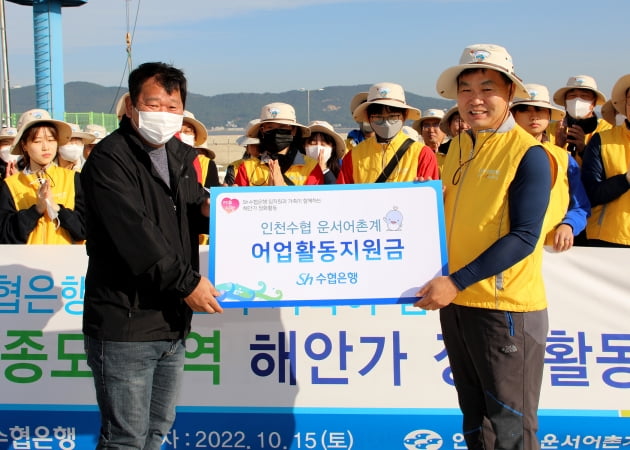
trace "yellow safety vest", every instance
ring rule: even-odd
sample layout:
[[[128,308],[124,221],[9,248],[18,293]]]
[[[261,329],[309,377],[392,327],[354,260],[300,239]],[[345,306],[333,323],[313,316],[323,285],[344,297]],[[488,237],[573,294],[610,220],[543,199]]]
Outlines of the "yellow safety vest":
[[[460,135],[461,148],[450,148],[445,160],[442,178],[445,188],[445,215],[450,273],[455,272],[476,258],[496,241],[508,233],[510,228],[508,196],[507,192],[523,157],[529,148],[540,144],[533,137],[519,127],[515,126],[507,131],[479,132],[474,147],[471,137],[466,133]],[[537,311],[546,308],[547,304],[542,275],[542,253],[543,239],[539,239],[537,246],[531,254],[505,271],[473,284],[457,294],[454,303],[465,306],[519,312]]]
[[[593,206],[591,216],[588,220],[586,231],[587,239],[596,239],[624,245],[630,245],[630,190],[626,192],[616,199],[603,205]],[[630,164],[630,131],[624,124],[600,133],[601,143],[601,157],[605,174],[609,178],[613,176],[626,173]]]
[[[40,183],[36,174],[26,174],[22,171],[9,177],[5,181],[14,200],[17,210],[26,210],[37,203],[37,193]],[[54,203],[60,204],[69,209],[75,209],[75,187],[74,183],[75,171],[51,165],[46,172],[53,193]],[[76,243],[65,228],[59,226],[58,221],[52,221],[45,213],[38,221],[35,227],[28,237],[27,244],[72,244]]]

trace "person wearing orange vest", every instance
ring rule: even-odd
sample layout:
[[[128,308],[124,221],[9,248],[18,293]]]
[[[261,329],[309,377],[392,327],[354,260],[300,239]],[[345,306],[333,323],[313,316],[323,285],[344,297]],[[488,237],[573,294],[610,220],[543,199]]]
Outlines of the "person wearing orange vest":
[[[542,276],[543,237],[541,231],[548,204],[551,185],[551,167],[548,155],[535,139],[516,124],[508,108],[514,96],[528,97],[527,90],[515,74],[511,57],[504,47],[491,44],[475,44],[464,49],[459,64],[444,71],[437,81],[437,92],[445,98],[457,100],[459,113],[472,128],[451,144],[442,169],[442,174],[449,275],[435,277],[420,288],[415,306],[427,310],[439,310],[442,333],[463,417],[463,433],[469,450],[494,448],[531,450],[539,449],[537,412],[543,373],[546,337],[548,329],[547,304]]]
[[[624,123],[594,135],[585,150],[582,171],[582,179],[593,208],[586,229],[587,238],[590,245],[613,247],[630,247],[630,123],[627,118]],[[621,77],[615,84],[612,91],[612,102],[616,112],[627,117],[630,110],[630,73]]]
[[[0,190],[0,242],[6,244],[67,244],[82,243],[85,239],[84,202],[78,172],[57,166],[54,161],[57,154],[58,146],[63,145],[70,141],[72,129],[67,123],[52,119],[47,111],[40,109],[33,109],[22,114],[18,122],[18,131],[11,150],[11,154],[24,156],[25,168],[5,179]]]

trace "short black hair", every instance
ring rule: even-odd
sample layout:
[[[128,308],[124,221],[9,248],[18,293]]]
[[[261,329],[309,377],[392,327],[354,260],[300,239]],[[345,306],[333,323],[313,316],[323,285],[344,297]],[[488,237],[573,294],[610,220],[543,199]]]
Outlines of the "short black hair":
[[[135,106],[143,85],[149,78],[155,77],[157,82],[170,94],[177,90],[179,91],[184,107],[186,103],[187,85],[187,81],[183,71],[172,66],[161,62],[148,62],[140,65],[130,73],[128,83],[129,93],[133,104]]]
[[[401,113],[406,118],[407,109],[403,108],[400,108],[382,104],[378,103],[370,103],[367,108],[367,112],[368,120],[371,115],[387,113],[391,114],[392,113]]]
[[[457,85],[458,89],[461,77],[478,72],[482,73],[486,73],[487,70],[492,70],[494,69],[482,68],[467,68],[460,73],[457,77]],[[503,72],[496,70],[501,76],[508,86],[514,84],[513,80]]]

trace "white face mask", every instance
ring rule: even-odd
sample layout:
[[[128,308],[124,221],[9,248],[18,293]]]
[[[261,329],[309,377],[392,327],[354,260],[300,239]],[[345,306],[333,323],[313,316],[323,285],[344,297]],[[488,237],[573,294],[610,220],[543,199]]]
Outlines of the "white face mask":
[[[195,136],[191,134],[180,133],[180,140],[186,144],[194,147],[195,140]]]
[[[177,114],[161,111],[157,112],[149,111],[138,111],[138,131],[142,138],[153,145],[161,146],[171,139],[175,134],[181,130],[184,114]]]
[[[319,153],[322,150],[324,157],[324,161],[328,161],[332,153],[332,147],[320,145],[305,145],[305,151],[306,155],[318,161]]]
[[[18,155],[14,155],[10,154],[11,149],[11,145],[3,145],[0,149],[0,157],[3,161],[7,163],[16,162],[21,157]]]
[[[59,155],[65,160],[70,162],[74,162],[79,160],[83,153],[84,146],[80,144],[66,144],[58,148]]]
[[[578,97],[571,99],[565,101],[567,114],[576,119],[582,119],[589,115],[591,111],[592,103],[591,101],[585,100]]]

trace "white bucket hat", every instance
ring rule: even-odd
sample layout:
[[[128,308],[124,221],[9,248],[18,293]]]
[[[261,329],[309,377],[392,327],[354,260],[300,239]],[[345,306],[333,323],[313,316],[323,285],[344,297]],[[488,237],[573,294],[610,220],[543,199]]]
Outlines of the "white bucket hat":
[[[451,119],[454,114],[459,114],[458,104],[456,104],[447,111],[442,118],[440,122],[440,128],[446,135],[450,136],[451,133],[450,126]]]
[[[421,137],[419,133],[413,128],[406,125],[402,127],[402,132],[409,138],[417,142],[421,142]]]
[[[17,135],[17,128],[11,127],[3,127],[0,131],[0,140],[9,140],[7,139],[13,140]]]
[[[94,136],[94,141],[91,143],[95,144],[101,141],[108,134],[106,128],[100,125],[96,124],[87,124],[85,128],[85,131],[93,136]]]
[[[627,74],[618,79],[612,89],[611,97],[612,103],[615,109],[619,114],[626,115],[626,93],[630,87],[630,74]]]
[[[441,121],[443,118],[445,113],[444,110],[438,109],[426,109],[422,114],[421,118],[413,122],[412,127],[414,129],[421,134],[422,130],[422,124],[425,120],[430,119],[437,119]]]
[[[92,143],[95,139],[94,135],[87,132],[83,132],[78,124],[70,123],[69,124],[72,130],[71,138],[78,138],[82,140],[84,144],[88,144]]]
[[[404,90],[401,85],[388,82],[383,82],[372,85],[369,90],[366,101],[357,105],[353,113],[354,120],[358,122],[368,122],[367,109],[371,104],[379,104],[408,110],[407,119],[412,120],[420,119],[421,115],[420,110],[411,106],[406,103]]]
[[[342,158],[344,156],[346,149],[345,143],[342,137],[335,131],[333,126],[329,122],[325,121],[312,121],[308,127],[310,131],[311,135],[318,132],[329,136],[334,139],[335,145],[335,151],[338,158]]]
[[[248,145],[252,145],[259,144],[260,140],[257,138],[252,138],[245,135],[241,136],[239,136],[235,141],[238,146],[242,146],[245,147]]]
[[[559,121],[563,119],[566,114],[563,110],[553,105],[550,101],[549,91],[544,85],[536,84],[526,84],[525,86],[529,93],[529,97],[525,98],[515,97],[510,108],[511,109],[518,105],[525,105],[539,107],[549,109],[551,114],[551,120]]]
[[[261,125],[264,123],[276,123],[292,125],[301,129],[302,131],[302,137],[308,137],[310,133],[309,128],[301,124],[297,123],[294,107],[286,103],[275,102],[266,105],[262,107],[259,122],[252,125],[247,131],[247,137],[258,137],[258,133]]]
[[[51,117],[47,110],[40,109],[34,109],[24,112],[20,117],[17,124],[18,131],[11,148],[11,154],[16,155],[23,155],[23,150],[20,141],[25,131],[34,125],[45,122],[56,128],[57,134],[57,142],[59,146],[67,144],[71,138],[72,132],[70,125],[65,122],[53,119]]]
[[[119,120],[126,114],[126,103],[125,99],[130,96],[130,92],[126,92],[119,98],[117,102],[116,109],[117,116]]]
[[[515,74],[512,59],[510,55],[504,47],[493,44],[474,44],[465,48],[459,60],[459,65],[448,68],[439,76],[436,85],[437,92],[443,97],[450,99],[457,99],[457,78],[465,69],[478,69],[482,68],[494,70],[504,74],[514,83],[516,90],[514,95],[520,97],[527,97],[527,92],[520,78]]]
[[[194,114],[189,111],[185,110],[183,114],[183,123],[188,124],[194,128],[195,132],[195,138],[194,145],[198,147],[203,145],[206,141],[208,137],[208,133],[206,127],[200,121],[195,118]]]
[[[564,107],[566,106],[565,99],[566,94],[569,90],[576,89],[584,89],[589,90],[596,94],[596,105],[602,105],[607,101],[606,96],[598,90],[596,81],[593,77],[586,75],[577,75],[569,78],[566,85],[555,92],[553,96],[553,100],[555,103]]]
[[[251,129],[261,121],[257,117],[256,119],[250,120],[245,128],[245,134],[236,139],[236,143],[237,145],[245,147],[248,145],[260,144],[260,140],[256,137],[249,137],[248,135]]]
[[[351,114],[354,114],[354,112],[358,106],[366,101],[368,96],[368,92],[360,92],[353,96],[351,100],[350,105],[350,110]]]

